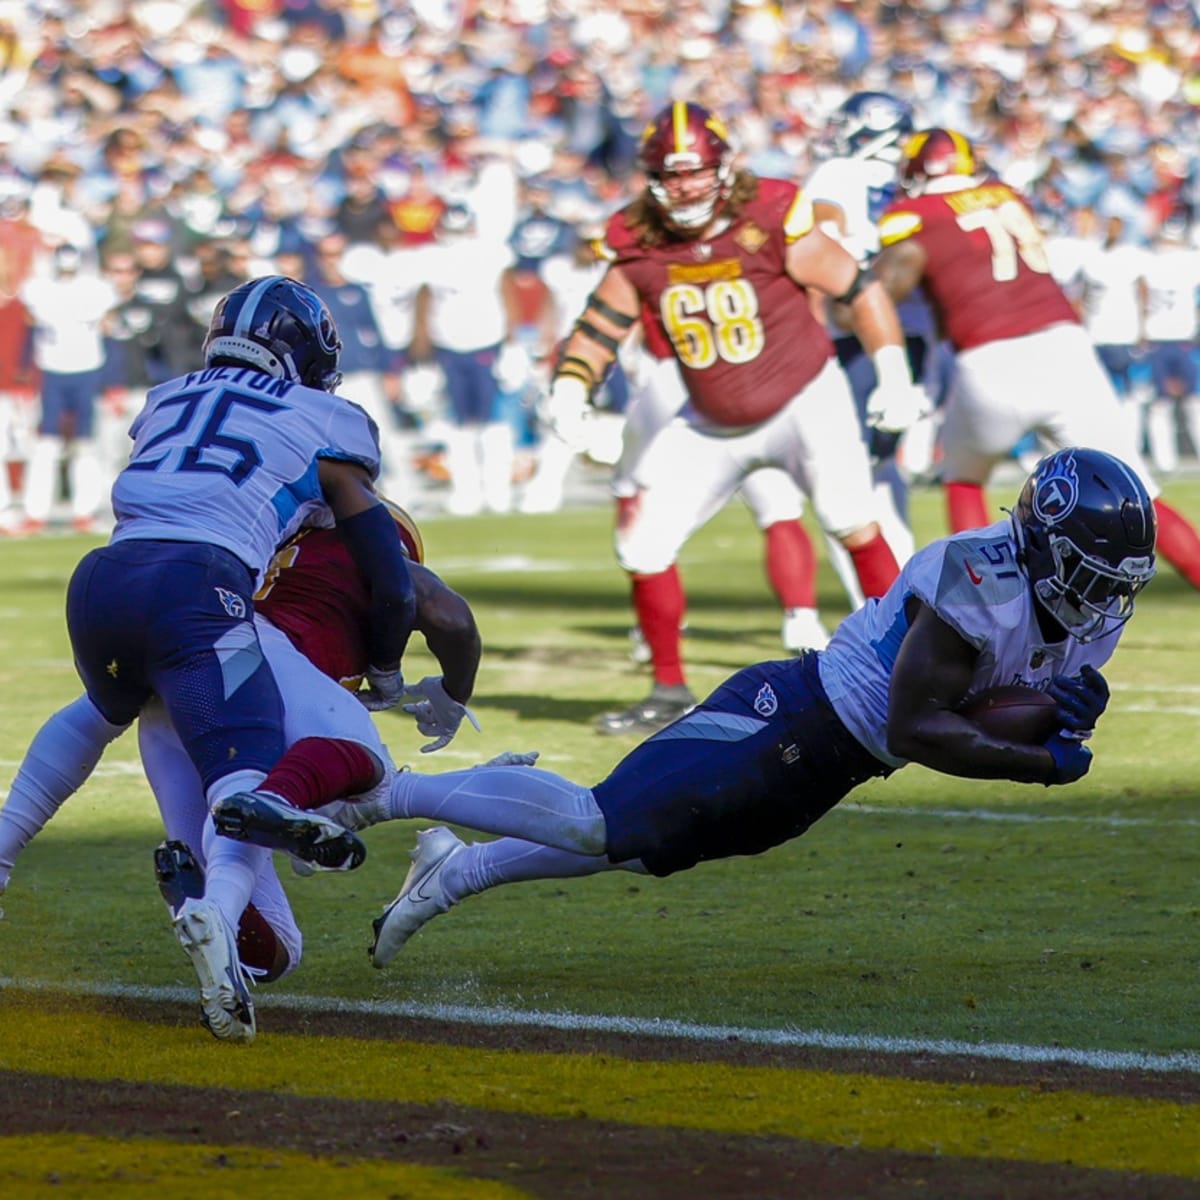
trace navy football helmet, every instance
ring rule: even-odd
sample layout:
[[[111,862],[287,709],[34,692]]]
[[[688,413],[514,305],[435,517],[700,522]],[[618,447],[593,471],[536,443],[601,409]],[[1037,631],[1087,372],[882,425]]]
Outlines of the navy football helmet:
[[[1083,643],[1113,634],[1133,613],[1135,596],[1155,574],[1156,513],[1145,486],[1131,468],[1113,456],[1093,449],[1073,448],[1056,451],[1040,461],[1024,485],[1011,514],[1019,547],[1018,560],[1030,582],[1036,599],[1069,634]]]
[[[914,129],[913,111],[909,104],[887,93],[875,91],[863,91],[851,95],[830,118],[828,133],[833,152],[843,157],[874,158],[893,163],[899,162],[901,141]]]
[[[332,393],[342,381],[338,368],[342,342],[332,317],[323,301],[308,286],[286,276],[274,275],[251,280],[231,290],[216,306],[203,347],[206,365],[235,364],[249,366],[268,374]]]

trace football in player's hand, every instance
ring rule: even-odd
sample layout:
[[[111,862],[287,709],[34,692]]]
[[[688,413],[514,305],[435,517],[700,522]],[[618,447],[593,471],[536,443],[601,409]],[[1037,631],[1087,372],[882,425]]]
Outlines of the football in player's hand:
[[[961,713],[976,723],[990,736],[1001,740],[1028,745],[1042,744],[1061,728],[1054,699],[1040,690],[1022,685],[1004,685],[986,689],[970,697],[960,709]]]

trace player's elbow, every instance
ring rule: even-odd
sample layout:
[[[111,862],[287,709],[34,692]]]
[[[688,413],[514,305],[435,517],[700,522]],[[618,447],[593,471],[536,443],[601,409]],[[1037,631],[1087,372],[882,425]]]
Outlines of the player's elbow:
[[[886,743],[888,752],[898,758],[908,761],[923,762],[929,753],[930,739],[923,732],[919,722],[913,720],[902,714],[894,714],[889,719],[886,731]]]

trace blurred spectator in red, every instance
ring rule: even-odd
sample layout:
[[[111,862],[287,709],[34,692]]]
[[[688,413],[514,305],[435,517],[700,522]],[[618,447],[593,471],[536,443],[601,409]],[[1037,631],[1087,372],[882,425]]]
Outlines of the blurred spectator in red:
[[[417,162],[409,170],[407,187],[401,195],[390,203],[390,213],[399,233],[401,246],[412,246],[432,243],[436,238],[438,224],[447,207],[445,199],[434,190],[426,168]]]

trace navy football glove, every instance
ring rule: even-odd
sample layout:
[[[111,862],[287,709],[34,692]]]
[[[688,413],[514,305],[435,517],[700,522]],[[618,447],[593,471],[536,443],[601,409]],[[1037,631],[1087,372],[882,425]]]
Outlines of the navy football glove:
[[[383,711],[398,705],[404,696],[405,688],[403,677],[400,669],[386,670],[371,666],[367,670],[365,678],[367,686],[356,693],[359,700],[370,711]]]
[[[1047,785],[1072,783],[1085,775],[1090,768],[1093,756],[1091,752],[1078,737],[1059,732],[1054,735],[1043,744],[1053,757],[1055,766],[1055,775]]]
[[[1106,708],[1109,698],[1109,687],[1100,672],[1090,665],[1084,665],[1077,676],[1055,676],[1046,691],[1056,701],[1058,718],[1066,730],[1076,733],[1090,732]]]

